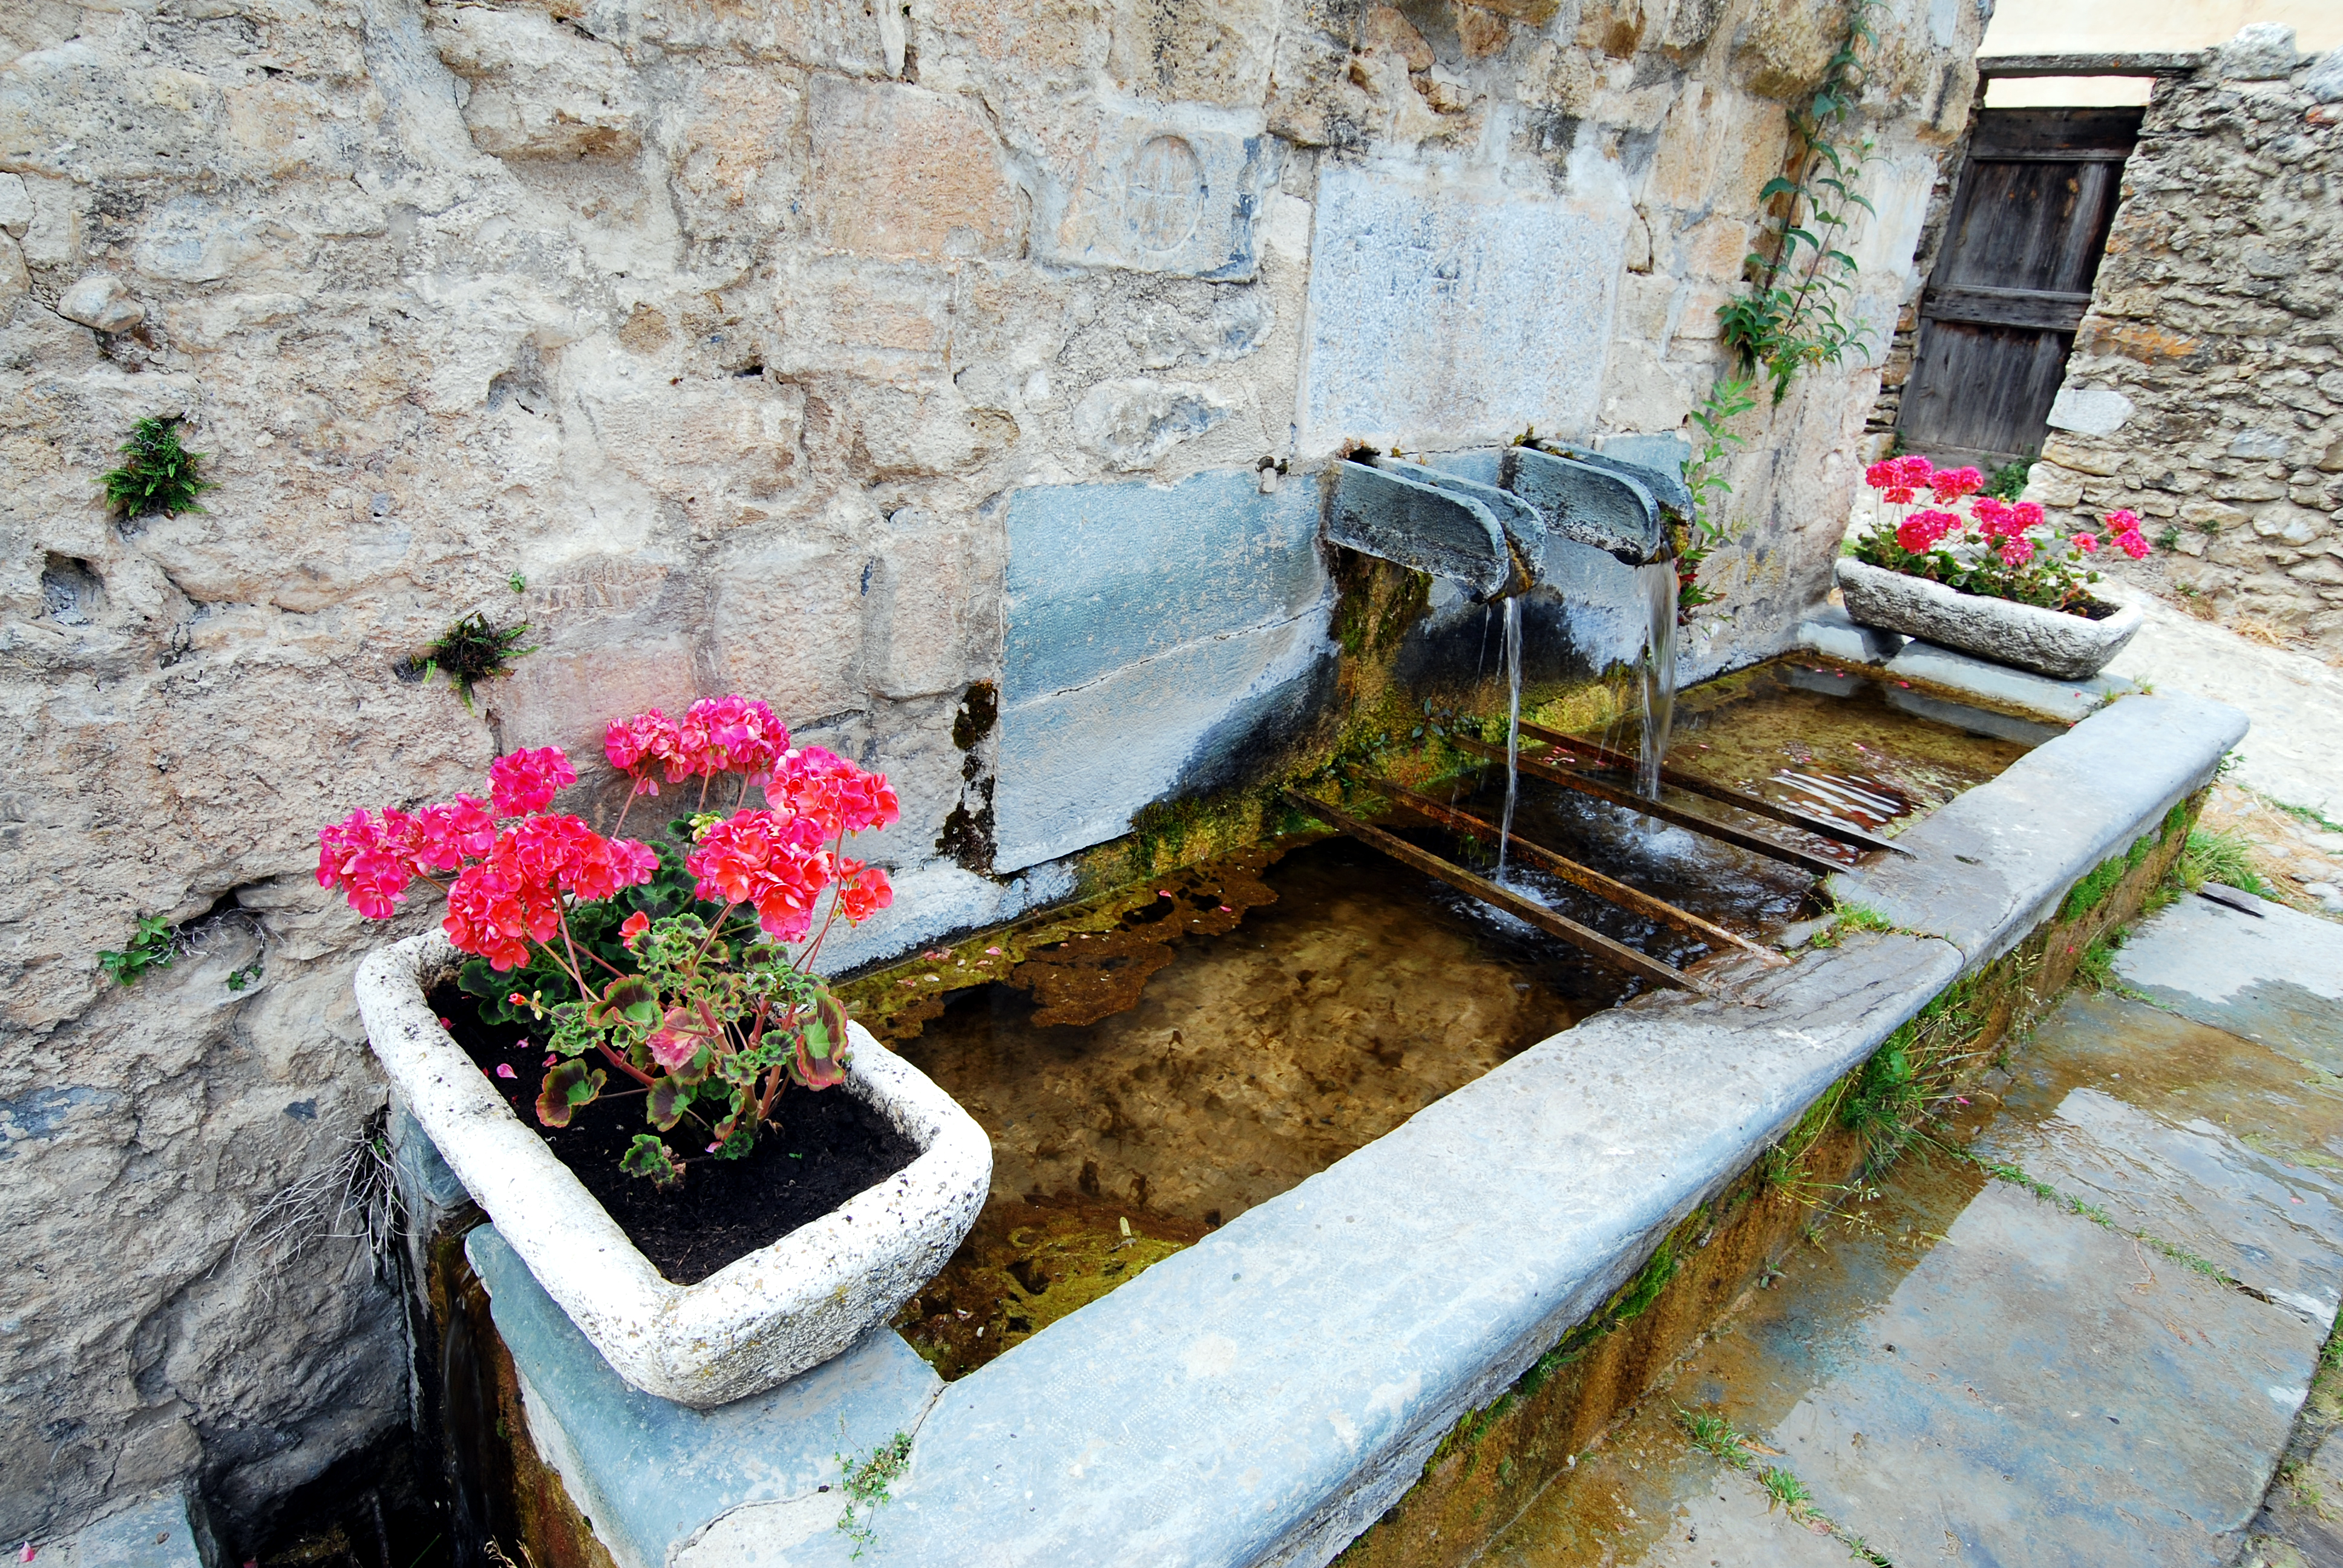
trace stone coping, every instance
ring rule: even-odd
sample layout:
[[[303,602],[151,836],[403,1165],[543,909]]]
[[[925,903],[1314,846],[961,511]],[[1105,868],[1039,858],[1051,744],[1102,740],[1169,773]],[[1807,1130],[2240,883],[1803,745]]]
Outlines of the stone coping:
[[[2092,717],[1905,835],[1916,857],[1842,879],[1846,895],[1890,911],[1903,931],[1855,934],[1778,972],[1727,966],[1724,1000],[1662,993],[1593,1016],[1421,1111],[1405,1124],[957,1382],[944,1386],[917,1426],[911,1461],[860,1555],[864,1563],[1324,1563],[1413,1484],[1433,1447],[1467,1411],[1489,1402],[1638,1269],[1673,1225],[1745,1168],[1820,1095],[1957,976],[2007,947],[2097,862],[2123,849],[2207,779],[2245,724],[2235,709],[2195,699],[2135,698]],[[678,1475],[691,1502],[639,1524],[597,1455],[545,1444],[574,1491],[602,1499],[598,1528],[651,1563],[660,1534],[676,1568],[786,1568],[850,1560],[834,1493],[759,1495]],[[489,1279],[497,1321],[528,1385],[532,1423],[569,1434],[640,1420],[608,1402],[617,1380],[578,1370],[591,1352],[529,1313],[525,1278]],[[779,1442],[813,1450],[870,1412],[843,1395],[797,1418],[821,1429]]]
[[[1797,646],[1830,660],[1863,666],[1890,678],[1910,681],[1996,709],[2066,724],[2074,723],[2137,689],[2132,682],[2105,673],[2076,680],[2056,679],[1853,621],[1840,607],[1825,604],[1806,617],[1797,629]]]

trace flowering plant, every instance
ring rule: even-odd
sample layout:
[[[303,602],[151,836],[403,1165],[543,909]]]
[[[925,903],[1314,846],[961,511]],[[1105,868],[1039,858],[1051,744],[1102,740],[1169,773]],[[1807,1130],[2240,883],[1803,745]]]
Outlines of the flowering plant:
[[[632,783],[611,837],[547,808],[578,774],[558,748],[518,750],[491,764],[487,801],[468,794],[413,810],[358,811],[321,829],[318,879],[370,919],[388,918],[417,880],[446,895],[445,932],[469,959],[458,981],[489,1023],[531,1021],[548,1026],[538,1120],[558,1128],[601,1094],[613,1070],[639,1085],[654,1132],[637,1135],[621,1165],[666,1187],[681,1178],[685,1164],[661,1137],[691,1121],[709,1154],[733,1159],[748,1154],[788,1082],[817,1090],[842,1082],[847,1060],[844,1010],[809,967],[838,918],[857,923],[892,902],[886,873],[844,854],[847,837],[895,821],[899,803],[886,779],[819,748],[791,749],[787,730],[764,704],[733,696],[698,702],[679,720],[654,709],[609,725],[605,755]],[[653,844],[616,837],[638,798],[698,779],[696,810]],[[729,816],[705,810],[712,787],[738,778]],[[763,791],[764,808],[748,805],[751,789]]]
[[[1908,456],[1872,464],[1865,480],[1895,512],[1892,526],[1876,522],[1854,546],[1853,556],[1867,564],[1939,582],[1962,591],[2087,616],[2094,603],[2087,588],[2101,578],[2084,564],[2103,544],[2098,532],[2077,529],[2062,541],[2047,529],[2042,507],[2030,501],[2008,502],[1981,492],[1984,477],[1976,467],[1937,468],[1925,457]],[[2118,508],[2105,515],[2107,542],[2136,559],[2149,553],[2136,514]],[[1971,497],[1966,519],[1947,508]]]

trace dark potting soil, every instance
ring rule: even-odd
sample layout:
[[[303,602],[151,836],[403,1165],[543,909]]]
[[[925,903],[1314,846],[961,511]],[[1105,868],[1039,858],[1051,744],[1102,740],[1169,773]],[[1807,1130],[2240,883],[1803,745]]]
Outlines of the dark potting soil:
[[[739,1160],[718,1159],[691,1139],[697,1124],[687,1120],[664,1137],[686,1167],[682,1181],[666,1191],[619,1169],[618,1161],[637,1134],[654,1131],[644,1118],[640,1092],[609,1094],[576,1114],[569,1128],[541,1127],[534,1111],[546,1055],[518,1029],[485,1025],[469,998],[450,981],[432,989],[427,999],[456,1040],[528,1126],[538,1133],[664,1278],[687,1286],[795,1231],[907,1167],[919,1152],[881,1114],[842,1087],[816,1091],[791,1085],[775,1103],[775,1115],[750,1154]],[[514,1078],[497,1077],[498,1065],[510,1065]]]

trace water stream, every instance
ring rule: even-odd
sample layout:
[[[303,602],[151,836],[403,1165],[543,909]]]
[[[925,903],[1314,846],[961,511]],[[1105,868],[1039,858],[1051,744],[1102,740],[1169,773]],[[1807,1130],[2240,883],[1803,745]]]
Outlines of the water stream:
[[[1677,676],[1676,642],[1678,583],[1674,559],[1664,558],[1635,569],[1647,609],[1646,648],[1639,684],[1642,710],[1636,791],[1648,800],[1659,799],[1661,771],[1666,757],[1673,723]]]
[[[1495,879],[1501,886],[1505,880],[1508,845],[1517,801],[1520,703],[1522,678],[1521,598],[1516,595],[1503,599],[1503,651],[1509,696],[1506,754],[1506,786],[1498,841]]]

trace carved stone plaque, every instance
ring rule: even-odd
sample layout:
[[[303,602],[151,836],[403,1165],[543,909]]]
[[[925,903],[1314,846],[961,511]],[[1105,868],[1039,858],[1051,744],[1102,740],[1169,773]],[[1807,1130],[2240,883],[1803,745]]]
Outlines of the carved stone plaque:
[[[1062,265],[1109,266],[1233,280],[1250,279],[1256,269],[1258,220],[1274,184],[1274,143],[1262,133],[1258,118],[1185,106],[1167,110],[1149,106],[1108,111],[1071,186],[1052,185],[1041,192],[1034,246],[1039,258]]]

